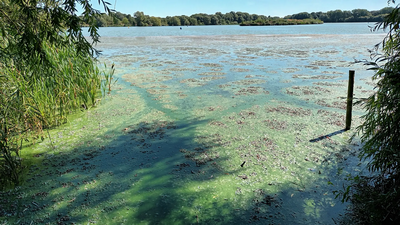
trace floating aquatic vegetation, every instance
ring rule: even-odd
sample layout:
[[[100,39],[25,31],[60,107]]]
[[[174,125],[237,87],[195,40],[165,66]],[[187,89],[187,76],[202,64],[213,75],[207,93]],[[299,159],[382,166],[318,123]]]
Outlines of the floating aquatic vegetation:
[[[242,95],[259,94],[269,94],[269,92],[264,89],[266,88],[259,87],[249,86],[251,87],[243,88],[241,89],[236,92],[235,95]]]
[[[275,119],[269,120],[270,119],[262,121],[271,129],[282,130],[283,130],[287,129],[288,125],[289,124],[285,121],[280,121]]]
[[[124,129],[124,132],[131,135],[131,140],[139,141],[138,146],[141,148],[149,148],[151,145],[150,141],[156,139],[160,140],[165,138],[166,134],[166,130],[173,129],[177,129],[176,125],[172,122],[164,121],[153,121],[152,123],[144,122],[136,125],[132,125],[128,126]]]
[[[232,65],[237,66],[250,66],[254,65],[254,63],[246,62],[243,62],[239,63],[235,63]]]
[[[345,115],[337,113],[338,112],[331,112],[326,110],[320,109],[319,111],[318,109],[317,115],[323,116],[322,117],[324,122],[328,124],[333,125],[340,127],[344,127],[345,125]]]
[[[309,56],[309,52],[308,51],[294,50],[283,50],[285,51],[281,51],[280,54],[281,54],[292,57],[307,57]]]
[[[339,77],[340,76],[336,76],[320,75],[307,75],[296,74],[292,75],[292,78],[305,79],[335,79]]]
[[[190,79],[186,79],[180,80],[180,83],[186,83],[188,86],[193,87],[200,86],[204,86],[206,83],[202,80],[201,79],[189,78]]]
[[[208,77],[203,77],[199,79],[203,81],[207,81],[218,80],[224,79],[227,77],[215,76],[206,76]]]
[[[335,82],[314,82],[313,84],[318,86],[293,86],[289,88],[286,88],[286,94],[298,97],[307,101],[312,101],[321,106],[346,110],[347,105],[346,101],[347,95],[347,87],[346,80]],[[354,90],[354,97],[355,101],[358,99],[362,99],[366,97],[373,92],[373,91],[362,86],[356,86]],[[362,110],[362,106],[359,104],[353,105],[353,110]]]
[[[239,51],[246,53],[245,54],[253,53],[265,50],[262,48],[246,48]]]
[[[320,68],[321,67],[310,65],[306,65],[303,67],[314,70],[319,70]]]
[[[239,58],[248,59],[257,59],[259,58],[255,56],[241,55],[236,56]],[[233,60],[236,61],[242,61],[240,60]],[[249,65],[247,62],[246,65]],[[252,62],[251,65],[253,65]]]
[[[248,79],[244,80],[240,80],[232,82],[233,84],[240,85],[245,85],[260,84],[266,83],[266,80],[260,79]]]
[[[223,67],[223,65],[215,63],[202,63],[198,64],[206,67]]]
[[[321,71],[322,74],[345,74],[343,72],[335,71]]]
[[[204,76],[219,76],[226,75],[226,73],[222,72],[202,72],[204,73],[200,73],[197,75]]]
[[[229,63],[235,62],[233,61],[242,62],[246,62],[248,61],[248,57],[244,56],[239,56],[238,54],[237,58],[232,59],[232,61],[233,62],[229,61],[224,62],[226,61],[220,61],[222,62]]]
[[[144,63],[139,66],[141,67],[159,67],[163,65],[164,64],[156,63]]]
[[[156,101],[160,101],[164,103],[170,103],[172,102],[171,97],[172,96],[168,95],[164,94],[165,95],[157,95],[156,98],[153,99]]]
[[[344,207],[334,197],[332,190],[342,186],[347,172],[358,168],[348,155],[356,154],[357,145],[346,146],[346,142],[351,133],[341,133],[313,142],[309,141],[342,129],[344,110],[313,104],[319,100],[334,106],[334,102],[345,102],[347,81],[330,81],[344,76],[347,69],[335,67],[344,65],[341,49],[340,56],[333,56],[335,47],[325,47],[332,41],[336,47],[337,38],[325,37],[319,44],[320,36],[311,42],[299,38],[281,42],[271,45],[276,36],[259,36],[183,37],[148,37],[123,40],[124,49],[146,57],[106,56],[122,64],[117,75],[134,86],[121,82],[113,95],[93,112],[85,114],[54,133],[52,139],[55,149],[45,152],[51,141],[42,142],[33,153],[35,160],[42,161],[43,167],[31,167],[29,181],[9,198],[5,192],[0,195],[9,202],[3,208],[7,216],[0,219],[13,223],[35,223],[174,224],[201,224],[247,223],[264,224],[331,223],[332,212],[341,212]],[[368,94],[372,89],[363,79],[354,92],[357,98]],[[358,48],[347,45],[348,39],[340,47],[351,52]],[[319,53],[320,61],[305,57]],[[18,201],[22,206],[20,210],[10,204]],[[10,215],[21,210],[21,219]],[[293,72],[306,75],[291,78]],[[356,117],[353,122],[359,125],[360,119]],[[286,90],[297,94],[288,96]],[[341,174],[337,174],[339,167],[343,167]],[[329,180],[336,186],[326,185]],[[362,114],[357,107],[354,113]],[[113,40],[104,39],[103,44]],[[232,40],[237,42],[232,48]],[[221,74],[228,71],[230,75]]]
[[[332,92],[328,89],[319,87],[320,86],[294,86],[290,88],[288,88],[286,89],[286,93],[290,95],[298,96],[307,95],[320,95]]]
[[[308,116],[312,115],[312,111],[309,109],[298,108],[294,108],[282,106],[278,106],[276,107],[266,107],[266,111],[269,112],[274,112],[291,116]]]
[[[281,70],[283,71],[281,72],[288,73],[293,73],[301,70],[298,68],[285,68]]]
[[[218,85],[219,88],[224,88],[233,86],[230,84],[224,84],[222,85]]]
[[[217,121],[211,121],[210,124],[211,125],[223,127],[226,127],[224,123]]]
[[[317,100],[315,103],[322,106],[327,107],[336,108],[340,109],[345,110],[347,106],[347,103],[343,101],[338,101],[328,102],[325,100]]]
[[[267,70],[264,72],[272,74],[277,74],[278,72],[274,70]]]
[[[172,110],[179,110],[179,107],[175,105],[167,104],[163,105],[164,108]]]
[[[180,91],[179,91],[174,94],[178,94],[179,98],[182,99],[187,97],[187,94],[184,94],[184,92]]]
[[[256,77],[265,78],[268,76],[262,75],[246,75],[245,78],[253,78]]]
[[[193,68],[185,68],[179,67],[176,67],[172,68],[167,68],[163,70],[165,71],[172,72],[176,72],[191,71],[197,71],[197,69]]]
[[[179,64],[179,63],[175,61],[165,60],[163,61],[159,61],[163,64],[167,64],[174,65]]]
[[[249,72],[250,70],[249,69],[241,68],[234,68],[230,69],[230,71],[235,72]]]
[[[315,82],[312,84],[322,86],[329,86],[340,87],[344,87],[347,86],[343,83],[333,82]]]
[[[326,61],[318,60],[310,63],[312,64],[310,65],[320,66],[327,67],[331,66],[336,62],[332,61]]]
[[[363,78],[365,79],[361,79],[359,80],[364,81],[364,83],[372,87],[375,87],[376,85],[376,81],[372,81],[371,79],[367,79]]]
[[[125,55],[117,55],[113,56],[113,59],[111,60],[118,62],[126,62],[133,63],[138,62],[145,61],[149,58],[146,57],[136,56],[124,54]]]
[[[162,89],[146,89],[146,91],[150,94],[154,94],[152,95],[157,94],[162,94],[166,93],[166,90]]]

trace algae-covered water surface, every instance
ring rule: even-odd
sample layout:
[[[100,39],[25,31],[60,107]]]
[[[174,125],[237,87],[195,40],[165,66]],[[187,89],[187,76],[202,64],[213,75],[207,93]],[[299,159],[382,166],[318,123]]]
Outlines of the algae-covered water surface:
[[[355,98],[365,98],[372,93],[371,73],[362,64],[354,64],[354,59],[368,59],[368,50],[383,39],[382,34],[317,32],[319,24],[314,33],[300,34],[294,33],[276,34],[261,33],[258,26],[255,32],[237,35],[179,33],[179,28],[175,28],[176,34],[153,36],[154,30],[123,28],[113,36],[113,32],[106,33],[97,48],[104,51],[100,61],[110,65],[115,62],[117,82],[110,95],[106,96],[98,107],[77,114],[65,125],[50,131],[51,138],[26,147],[22,153],[29,170],[23,185],[1,194],[0,224],[247,224],[333,224],[345,213],[346,205],[335,199],[333,191],[342,189],[348,174],[353,174],[363,169],[356,156],[361,145],[357,140],[347,141],[353,135],[363,113],[361,106],[354,106],[352,130],[344,132],[348,71],[356,70]],[[185,27],[182,31],[199,29],[208,31],[205,27]],[[357,28],[365,26],[368,31],[367,24],[357,24]],[[223,25],[221,29],[238,29]],[[129,36],[129,29],[136,34]],[[322,25],[328,31],[330,25]],[[289,26],[284,29],[300,29]]]

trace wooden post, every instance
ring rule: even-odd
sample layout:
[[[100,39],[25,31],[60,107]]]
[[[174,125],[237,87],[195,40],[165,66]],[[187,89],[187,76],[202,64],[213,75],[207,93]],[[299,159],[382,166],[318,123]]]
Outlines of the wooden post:
[[[349,74],[348,91],[347,100],[346,119],[346,123],[345,130],[350,130],[351,126],[352,114],[353,96],[354,83],[355,71],[350,69]]]

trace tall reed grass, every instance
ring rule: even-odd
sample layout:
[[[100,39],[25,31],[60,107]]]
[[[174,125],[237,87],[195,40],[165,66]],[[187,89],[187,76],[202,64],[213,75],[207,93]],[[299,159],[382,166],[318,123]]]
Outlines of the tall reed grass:
[[[84,110],[96,105],[100,99],[103,91],[110,88],[114,67],[108,72],[100,71],[95,59],[84,53],[78,53],[72,43],[67,47],[58,47],[43,41],[42,47],[46,55],[46,62],[39,56],[22,61],[11,56],[7,57],[1,57],[0,66],[0,185],[4,187],[20,183],[20,173],[23,168],[22,160],[19,156],[23,142],[29,138],[43,138],[43,130],[66,122],[68,115],[78,110]]]

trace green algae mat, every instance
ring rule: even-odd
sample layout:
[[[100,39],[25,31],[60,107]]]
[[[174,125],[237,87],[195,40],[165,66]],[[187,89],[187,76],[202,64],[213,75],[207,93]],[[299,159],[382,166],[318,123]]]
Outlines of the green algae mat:
[[[105,52],[100,61],[108,64],[115,63],[117,82],[98,107],[79,113],[70,119],[68,123],[49,131],[50,137],[41,142],[31,143],[21,152],[28,169],[25,182],[21,186],[0,193],[0,224],[248,224],[334,224],[344,214],[347,206],[334,197],[333,191],[342,190],[348,175],[363,170],[363,165],[356,157],[361,144],[355,139],[349,142],[363,113],[361,106],[354,106],[352,130],[344,133],[348,70],[356,70],[355,98],[365,98],[374,92],[370,74],[363,65],[351,63],[356,59],[368,58],[367,48],[379,42],[381,35],[370,35],[365,39],[348,35],[308,35],[305,39],[295,35],[238,35],[238,36],[103,38],[99,48]]]

